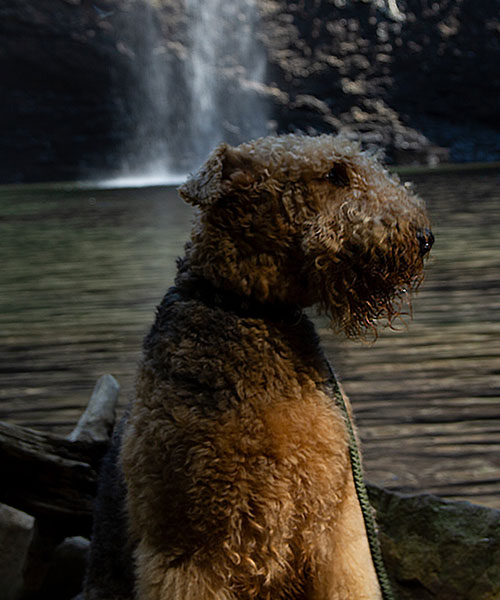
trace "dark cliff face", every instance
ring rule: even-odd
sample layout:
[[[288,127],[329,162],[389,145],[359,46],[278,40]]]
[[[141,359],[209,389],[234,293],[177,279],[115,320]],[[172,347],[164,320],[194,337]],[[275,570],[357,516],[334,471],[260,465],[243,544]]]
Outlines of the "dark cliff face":
[[[500,55],[500,26],[495,2],[466,0],[398,0],[400,15],[376,7],[376,1],[304,0],[294,3],[276,3],[274,10],[264,11],[264,33],[270,56],[270,72],[280,88],[287,92],[289,102],[280,121],[281,126],[292,127],[308,122],[320,129],[326,123],[337,127],[341,124],[351,131],[360,133],[365,142],[387,148],[388,158],[400,162],[447,158],[456,161],[498,160],[500,156],[500,125],[496,108],[500,95],[500,73],[496,65]]]
[[[500,160],[500,125],[496,116],[500,87],[499,59],[500,55],[499,26],[495,3],[488,0],[397,0],[401,15],[376,6],[376,0],[258,0],[260,15],[260,39],[268,55],[267,83],[249,92],[268,99],[277,131],[333,132],[342,128],[368,145],[386,149],[387,159],[399,162]],[[145,20],[164,38],[164,65],[173,73],[181,73],[185,52],[185,18],[181,0],[100,0],[96,3],[89,0],[4,0],[0,5],[0,182],[64,180],[108,173],[119,168],[129,140],[141,129],[133,106],[149,101],[141,86],[141,74],[148,65],[150,48],[141,38]],[[182,79],[179,75],[171,101],[179,103],[179,120],[183,120]],[[233,76],[227,76],[228,89],[242,83]]]
[[[120,70],[120,56],[115,47],[113,38],[104,21],[100,23],[90,8],[77,7],[70,3],[45,0],[33,3],[22,0],[4,0],[0,6],[0,126],[2,133],[0,140],[0,181],[33,181],[67,179],[75,178],[81,167],[92,166],[99,161],[105,161],[107,153],[113,149],[114,117],[119,100],[113,74]]]

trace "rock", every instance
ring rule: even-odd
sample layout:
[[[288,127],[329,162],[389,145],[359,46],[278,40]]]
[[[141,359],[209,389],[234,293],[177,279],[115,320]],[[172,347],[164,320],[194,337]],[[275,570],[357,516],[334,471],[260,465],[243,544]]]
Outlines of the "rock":
[[[116,406],[120,389],[120,385],[116,379],[110,374],[106,374],[99,378],[96,384],[90,400],[85,411],[80,418],[74,430],[68,435],[67,439],[71,441],[104,442],[108,442],[115,422],[115,414]]]
[[[40,598],[51,598],[51,600],[68,600],[81,592],[83,579],[85,572],[90,541],[82,537],[72,537],[66,539],[55,549],[51,566],[48,572],[40,593]]]
[[[384,559],[389,573],[395,584],[394,589],[398,600],[500,600],[500,511],[464,502],[450,502],[431,495],[421,495],[409,496],[370,487],[370,499],[376,510]]]
[[[22,570],[33,533],[34,519],[25,513],[4,504],[0,504],[0,600],[14,600],[22,585]]]
[[[278,119],[280,129],[307,128],[311,123],[318,130],[336,130],[327,115],[319,120],[317,112],[298,112],[295,107],[298,96],[309,95],[322,102],[341,123],[341,127],[365,140],[367,135],[378,138],[376,143],[368,142],[367,146],[386,148],[388,160],[401,164],[436,163],[445,160],[459,161],[500,160],[500,133],[495,105],[500,92],[500,76],[497,67],[500,51],[500,40],[496,8],[485,0],[473,4],[438,1],[426,4],[416,0],[346,2],[329,0],[293,2],[260,0],[262,19],[263,41],[268,51],[270,75],[291,100]]]

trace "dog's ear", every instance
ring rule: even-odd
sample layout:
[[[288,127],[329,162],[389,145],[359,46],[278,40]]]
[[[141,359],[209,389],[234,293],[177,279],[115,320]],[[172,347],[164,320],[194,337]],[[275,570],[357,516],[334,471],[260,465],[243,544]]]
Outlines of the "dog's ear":
[[[253,161],[233,147],[223,142],[214,149],[207,160],[195,174],[190,175],[186,182],[178,188],[179,194],[187,203],[204,208],[214,205],[222,196],[233,190],[251,185],[255,178],[255,173]]]
[[[224,192],[227,185],[224,185],[224,165],[230,147],[226,143],[222,142],[214,149],[206,161],[196,173],[190,175],[186,182],[179,187],[179,195],[188,203],[196,206],[205,207],[209,206],[217,202]]]

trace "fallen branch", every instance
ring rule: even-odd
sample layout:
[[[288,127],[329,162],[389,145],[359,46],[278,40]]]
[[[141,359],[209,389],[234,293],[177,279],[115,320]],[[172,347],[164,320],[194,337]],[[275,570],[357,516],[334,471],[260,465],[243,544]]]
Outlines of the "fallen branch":
[[[92,500],[95,495],[98,464],[108,444],[101,442],[73,442],[45,434],[26,428],[0,422],[0,476],[2,483],[0,490],[0,501],[19,509],[39,519],[50,520],[54,525],[65,529],[68,535],[88,535],[90,531],[92,506]]]
[[[74,431],[67,439],[33,430],[28,428],[0,422],[0,476],[2,483],[0,487],[0,501],[28,513],[68,536],[77,535],[89,536],[91,530],[92,502],[96,492],[97,473],[100,461],[106,449],[113,424],[119,386],[114,378],[108,375],[98,381],[89,405]]]

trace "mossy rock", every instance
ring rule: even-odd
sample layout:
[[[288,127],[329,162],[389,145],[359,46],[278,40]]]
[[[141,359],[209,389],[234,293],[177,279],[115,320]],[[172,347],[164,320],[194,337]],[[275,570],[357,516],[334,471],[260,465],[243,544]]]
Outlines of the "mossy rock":
[[[369,486],[370,499],[377,512],[383,554],[397,600],[500,600],[500,511],[464,502],[450,502],[431,495],[404,495]]]

